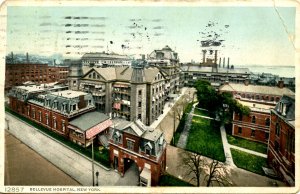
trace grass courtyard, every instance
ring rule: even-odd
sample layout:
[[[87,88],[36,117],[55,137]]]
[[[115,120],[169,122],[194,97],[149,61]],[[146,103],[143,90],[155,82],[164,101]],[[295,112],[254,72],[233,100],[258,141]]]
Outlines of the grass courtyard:
[[[208,111],[199,109],[200,108],[195,107],[194,111],[195,112],[193,113],[198,115],[210,117],[210,113]]]
[[[225,158],[222,141],[220,131],[220,123],[213,120],[206,119],[198,117],[194,117],[193,116],[192,123],[187,141],[186,149],[193,152],[198,153],[199,153],[204,156],[218,160],[224,162]]]
[[[237,167],[250,171],[258,174],[265,175],[263,170],[262,167],[267,167],[267,159],[262,157],[251,154],[238,150],[231,148],[231,151],[233,159],[234,162]]]
[[[229,144],[233,145],[247,149],[251,150],[265,154],[267,153],[267,145],[262,143],[252,141],[230,135],[227,134],[227,139]]]
[[[178,178],[169,174],[165,174],[161,176],[159,182],[159,186],[177,186],[188,187],[193,186],[193,185]]]

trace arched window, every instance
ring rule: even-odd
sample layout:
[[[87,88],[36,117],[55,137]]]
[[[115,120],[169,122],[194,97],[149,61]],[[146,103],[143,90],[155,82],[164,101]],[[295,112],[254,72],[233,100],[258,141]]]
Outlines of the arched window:
[[[278,97],[276,97],[276,102],[279,102],[280,98]]]
[[[274,101],[274,97],[272,96],[270,99],[270,101]]]
[[[252,116],[252,118],[251,122],[254,123],[256,122],[256,117],[254,116]]]
[[[265,96],[265,100],[268,101],[269,101],[269,96]]]
[[[270,126],[270,118],[266,118],[265,123],[266,126]]]

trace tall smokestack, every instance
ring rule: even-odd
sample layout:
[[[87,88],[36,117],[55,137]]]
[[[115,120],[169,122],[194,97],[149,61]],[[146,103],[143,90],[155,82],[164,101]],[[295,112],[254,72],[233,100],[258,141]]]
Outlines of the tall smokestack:
[[[29,59],[28,52],[26,54],[26,59],[27,63],[29,63]]]
[[[54,58],[53,62],[53,66],[57,65],[56,64],[56,60]]]
[[[215,57],[214,62],[217,67],[217,50],[215,50]]]
[[[225,57],[223,57],[223,68],[225,68]]]
[[[11,62],[14,63],[14,56],[12,51],[11,54]]]
[[[202,50],[203,54],[203,63],[205,63],[206,52],[208,52],[206,50]]]
[[[227,65],[227,69],[229,69],[229,58],[228,56]]]
[[[221,69],[221,56],[219,59],[219,66]]]

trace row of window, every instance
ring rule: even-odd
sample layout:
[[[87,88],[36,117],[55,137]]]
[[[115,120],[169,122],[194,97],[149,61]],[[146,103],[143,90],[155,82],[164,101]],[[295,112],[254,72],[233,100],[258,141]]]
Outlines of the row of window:
[[[255,129],[251,129],[251,135],[249,135],[253,138],[255,138],[256,134],[256,130]],[[243,128],[242,127],[238,127],[238,134],[240,134],[240,136],[243,132]],[[265,140],[268,140],[269,136],[269,133],[265,133]]]
[[[37,120],[38,119],[39,122],[43,122],[42,112],[40,111],[38,111],[38,117],[37,119],[36,116],[36,112],[34,108],[33,108],[31,112],[32,113],[31,116],[32,118]],[[53,123],[53,128],[56,129],[57,129],[57,121],[55,116],[54,115],[52,119]],[[48,113],[45,113],[46,125],[50,126],[49,125],[49,118]],[[62,119],[61,124],[62,122],[61,129],[64,133],[65,129],[65,121],[63,120]],[[28,110],[27,115],[30,116],[30,110],[28,107]]]
[[[266,126],[270,126],[270,118],[266,118],[265,120],[265,124]],[[251,122],[254,123],[256,123],[256,117],[254,116],[251,117]],[[241,114],[239,114],[239,121],[242,121],[243,117],[243,115]]]

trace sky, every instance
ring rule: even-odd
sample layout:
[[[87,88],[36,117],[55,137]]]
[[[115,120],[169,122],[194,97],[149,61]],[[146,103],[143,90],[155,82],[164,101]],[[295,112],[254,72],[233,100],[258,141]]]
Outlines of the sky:
[[[296,9],[291,7],[277,8],[277,12],[273,7],[194,7],[189,6],[181,7],[162,7],[156,6],[122,7],[40,7],[9,6],[7,13],[7,52],[37,54],[49,56],[55,53],[60,53],[66,58],[80,57],[86,52],[112,52],[134,56],[141,54],[149,54],[155,49],[160,49],[167,45],[177,52],[181,62],[202,61],[202,49],[218,50],[219,57],[230,57],[231,64],[238,65],[257,65],[288,66],[293,65],[295,56],[293,42],[295,34],[295,17]],[[220,44],[203,47],[202,43],[215,37]],[[207,57],[214,57],[211,55],[207,54]]]

